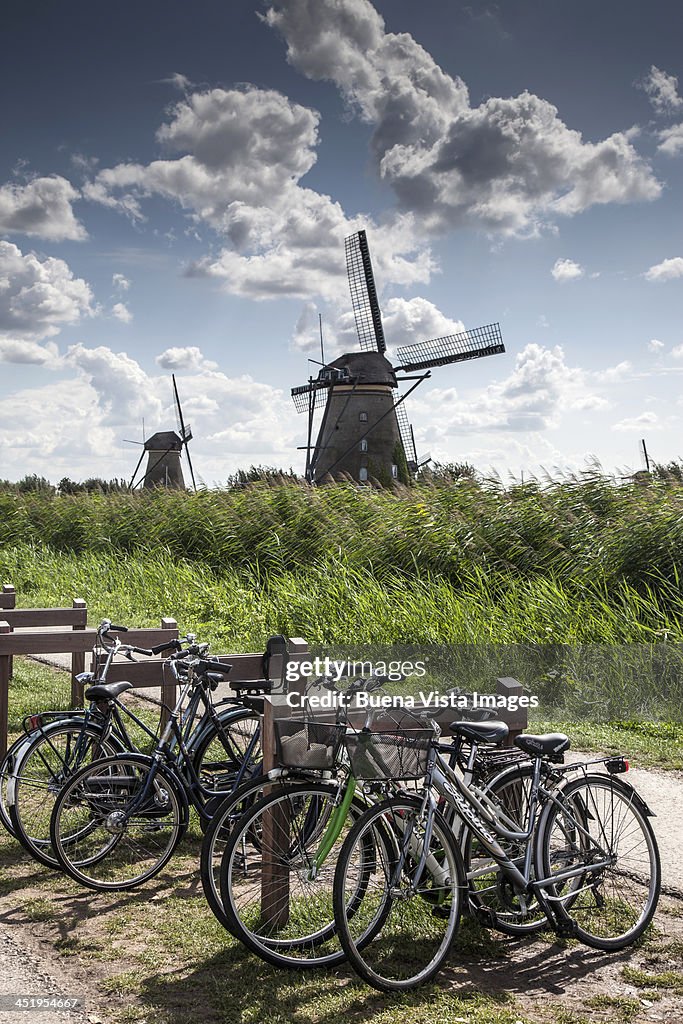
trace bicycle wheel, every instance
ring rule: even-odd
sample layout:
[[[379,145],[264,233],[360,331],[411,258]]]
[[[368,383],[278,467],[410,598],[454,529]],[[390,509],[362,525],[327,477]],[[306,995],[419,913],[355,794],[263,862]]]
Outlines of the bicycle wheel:
[[[224,912],[220,888],[220,870],[225,849],[233,828],[245,812],[263,797],[265,788],[275,785],[262,775],[248,780],[235,790],[233,794],[223,799],[216,809],[206,830],[202,844],[200,860],[200,871],[203,890],[212,912],[224,927],[228,928],[227,918]],[[293,784],[301,781],[295,778],[291,783],[284,780],[277,782],[278,786]]]
[[[339,786],[322,782],[286,786],[262,798],[242,816],[233,829],[225,846],[220,877],[221,900],[226,927],[260,957],[273,964],[290,968],[329,966],[342,962],[344,955],[336,935],[332,900],[334,871],[341,843],[350,825],[366,807],[354,798],[345,820],[338,820],[339,833],[330,825],[339,803]],[[321,851],[327,838],[335,839],[326,857]]]
[[[30,735],[22,734],[9,747],[0,765],[0,821],[10,835],[16,838],[15,830],[9,812],[9,795],[10,783],[23,746],[30,742]]]
[[[8,787],[9,812],[15,836],[26,850],[39,862],[51,868],[59,868],[59,863],[50,842],[50,819],[56,796],[64,784],[76,771],[103,756],[111,756],[121,751],[121,744],[112,736],[103,739],[103,730],[94,724],[86,725],[84,721],[71,719],[51,726],[35,734],[18,752],[14,773]]]
[[[171,857],[188,824],[188,803],[182,787],[172,772],[145,756],[124,754],[100,760],[82,769],[63,787],[56,800],[52,815],[50,835],[54,852],[63,870],[81,884],[96,890],[125,890],[137,887],[158,873]]]
[[[661,870],[657,843],[644,806],[630,787],[608,776],[589,775],[567,784],[560,793],[558,802],[547,803],[539,825],[536,857],[543,877],[550,877],[568,869],[583,868],[579,884],[570,887],[565,898],[562,886],[552,887],[548,892],[560,898],[553,901],[559,916],[567,922],[574,922],[576,938],[597,949],[613,951],[622,949],[636,941],[648,926],[656,909],[661,885]]]
[[[360,976],[372,986],[383,991],[407,990],[431,980],[447,956],[458,927],[466,884],[462,859],[449,826],[437,811],[433,816],[426,862],[421,866],[427,837],[421,799],[398,795],[368,809],[351,829],[340,852],[334,882],[334,909],[339,938],[349,961]]]
[[[212,728],[199,739],[193,758],[194,768],[204,787],[217,793],[229,794],[234,782],[235,777],[244,763],[247,753],[250,761],[246,768],[247,773],[262,760],[261,746],[258,737],[254,740],[260,721],[259,716],[250,709],[234,709],[220,718],[220,728]]]
[[[548,925],[547,918],[537,900],[530,898],[523,905],[509,881],[501,872],[496,862],[468,829],[463,836],[462,850],[469,887],[469,903],[484,923],[510,935],[528,934],[542,929]],[[498,807],[502,825],[511,831],[524,831],[528,827],[529,801],[534,768],[530,764],[514,766],[494,777],[483,789]],[[497,838],[509,858],[521,869],[526,849],[526,843]]]

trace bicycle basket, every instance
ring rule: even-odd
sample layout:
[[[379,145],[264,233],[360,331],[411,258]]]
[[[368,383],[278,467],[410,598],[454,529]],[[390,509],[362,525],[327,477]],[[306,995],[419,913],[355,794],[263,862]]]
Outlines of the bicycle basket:
[[[418,779],[425,777],[435,736],[432,729],[414,728],[383,732],[373,732],[365,730],[355,734],[347,733],[346,744],[353,773],[356,778],[362,780],[393,779],[397,780]]]
[[[287,718],[289,719],[275,719],[273,723],[274,727],[277,758],[280,765],[284,767],[329,770],[335,765],[345,731],[345,726],[308,720]]]

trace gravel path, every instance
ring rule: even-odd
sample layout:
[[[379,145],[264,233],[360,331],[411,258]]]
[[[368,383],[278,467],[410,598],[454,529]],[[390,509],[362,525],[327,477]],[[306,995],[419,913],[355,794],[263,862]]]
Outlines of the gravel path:
[[[22,1021],[29,1021],[33,1024],[83,1024],[101,1019],[86,1014],[85,1009],[69,1010],[51,1009],[47,1010],[35,1009],[19,1010],[13,1007],[16,999],[31,997],[44,999],[75,998],[81,997],[81,1005],[83,1006],[82,992],[73,990],[73,983],[66,978],[59,980],[52,973],[48,973],[44,959],[21,943],[16,929],[3,924],[0,930],[0,1024],[18,1024]],[[59,970],[55,958],[51,958],[50,970]]]

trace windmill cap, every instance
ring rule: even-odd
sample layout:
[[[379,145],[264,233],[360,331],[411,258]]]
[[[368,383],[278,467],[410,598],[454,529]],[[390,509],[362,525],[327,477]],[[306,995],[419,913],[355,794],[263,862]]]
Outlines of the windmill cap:
[[[378,351],[358,351],[344,354],[328,364],[329,367],[347,369],[354,382],[360,384],[379,384],[397,387],[397,381],[393,367],[386,357]]]
[[[144,447],[146,450],[157,451],[181,451],[183,443],[179,435],[174,431],[161,431],[156,433],[144,442]]]

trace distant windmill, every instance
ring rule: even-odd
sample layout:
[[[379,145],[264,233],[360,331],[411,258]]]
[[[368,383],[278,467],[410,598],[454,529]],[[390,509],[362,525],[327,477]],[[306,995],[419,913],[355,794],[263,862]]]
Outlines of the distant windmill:
[[[160,431],[141,442],[132,441],[127,443],[142,444],[143,449],[129,485],[131,491],[141,486],[145,488],[162,487],[181,489],[185,488],[181,459],[184,448],[194,490],[196,490],[196,483],[189,451],[189,442],[193,437],[190,426],[185,424],[175,376],[172,374],[174,401],[178,431]],[[144,475],[137,477],[146,454],[147,462]]]
[[[406,482],[430,456],[418,460],[413,433],[403,402],[420,383],[431,376],[431,368],[505,352],[498,323],[397,349],[402,365],[393,366],[386,357],[386,344],[366,234],[362,229],[345,239],[346,264],[360,350],[344,354],[330,363],[324,363],[316,378],[310,377],[308,383],[292,389],[291,393],[297,412],[308,412],[308,431],[306,449],[306,477],[311,483],[346,474],[360,483],[374,477],[385,483],[395,478]],[[323,406],[324,410],[316,441],[312,443],[314,414],[316,409]],[[399,383],[414,381],[404,396],[398,396]],[[397,372],[408,374],[399,379]]]

